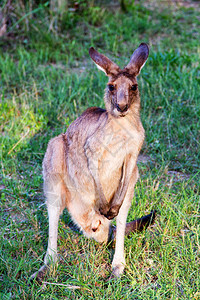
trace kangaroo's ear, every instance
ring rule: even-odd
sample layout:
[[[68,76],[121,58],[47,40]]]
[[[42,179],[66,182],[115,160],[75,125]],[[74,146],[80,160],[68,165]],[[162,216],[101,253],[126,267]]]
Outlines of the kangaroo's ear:
[[[139,75],[140,71],[144,65],[148,57],[149,53],[149,48],[147,44],[145,43],[141,43],[139,47],[136,49],[131,57],[130,61],[126,67],[125,68],[125,69],[130,75],[134,75],[135,76]]]
[[[117,75],[120,70],[120,68],[108,58],[102,54],[101,54],[98,52],[92,47],[89,50],[89,54],[92,59],[100,70],[101,70],[108,76]]]

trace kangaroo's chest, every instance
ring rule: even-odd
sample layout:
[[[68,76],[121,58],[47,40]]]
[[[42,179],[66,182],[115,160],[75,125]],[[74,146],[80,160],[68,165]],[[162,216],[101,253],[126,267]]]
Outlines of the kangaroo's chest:
[[[140,130],[140,131],[133,127],[123,126],[120,124],[115,124],[114,128],[111,127],[110,130],[107,130],[105,135],[102,135],[102,141],[101,152],[98,158],[98,166],[100,177],[101,182],[103,186],[109,186],[109,181],[112,188],[116,184],[117,186],[121,177],[121,169],[127,155],[131,154],[136,160],[144,139],[144,132]]]

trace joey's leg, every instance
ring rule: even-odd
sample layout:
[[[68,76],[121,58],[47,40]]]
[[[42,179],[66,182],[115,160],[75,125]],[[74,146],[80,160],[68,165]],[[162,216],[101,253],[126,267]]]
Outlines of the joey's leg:
[[[116,240],[115,251],[112,263],[113,274],[118,277],[123,273],[125,265],[124,246],[124,240],[126,225],[126,221],[129,209],[131,205],[131,201],[133,197],[134,193],[134,187],[137,181],[138,177],[138,170],[137,166],[136,166],[133,172],[129,186],[124,200],[122,205],[116,218]]]

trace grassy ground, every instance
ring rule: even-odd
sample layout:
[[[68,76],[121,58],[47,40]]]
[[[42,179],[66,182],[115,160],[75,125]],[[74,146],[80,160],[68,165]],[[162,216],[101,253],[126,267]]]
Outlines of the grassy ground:
[[[44,5],[33,7],[35,11],[34,15],[23,18],[23,14],[30,11],[30,7],[25,7],[22,13],[17,5],[13,13],[8,36],[0,39],[0,68],[1,154],[0,269],[0,299],[200,299],[200,268],[199,175],[200,94],[199,59],[200,21],[197,1],[186,1],[185,5],[156,1],[131,4],[125,1],[127,11],[122,11],[115,1],[105,7],[91,2],[87,5],[80,1],[79,11],[68,11],[60,18],[56,15],[48,13],[48,7]],[[142,41],[150,43],[151,49],[149,59],[139,78],[142,106],[141,116],[146,133],[146,140],[142,150],[143,158],[139,163],[141,178],[137,185],[136,192],[128,217],[129,221],[148,213],[151,209],[156,208],[158,212],[156,223],[144,233],[133,235],[125,240],[127,267],[124,275],[118,280],[110,278],[110,265],[114,248],[98,244],[77,232],[73,232],[69,215],[65,211],[59,223],[59,252],[63,258],[57,269],[49,274],[42,285],[28,282],[30,275],[40,267],[47,247],[47,233],[48,227],[47,214],[42,191],[41,165],[47,143],[51,137],[65,131],[68,125],[89,106],[103,106],[103,91],[107,80],[103,74],[97,70],[89,59],[88,48],[94,46],[122,66],[127,63],[133,51]]]

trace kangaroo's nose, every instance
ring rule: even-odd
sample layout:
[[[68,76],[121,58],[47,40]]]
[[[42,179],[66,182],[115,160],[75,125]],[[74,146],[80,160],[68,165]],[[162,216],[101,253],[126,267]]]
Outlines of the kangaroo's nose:
[[[116,107],[119,112],[126,112],[128,109],[128,104],[116,104]]]

